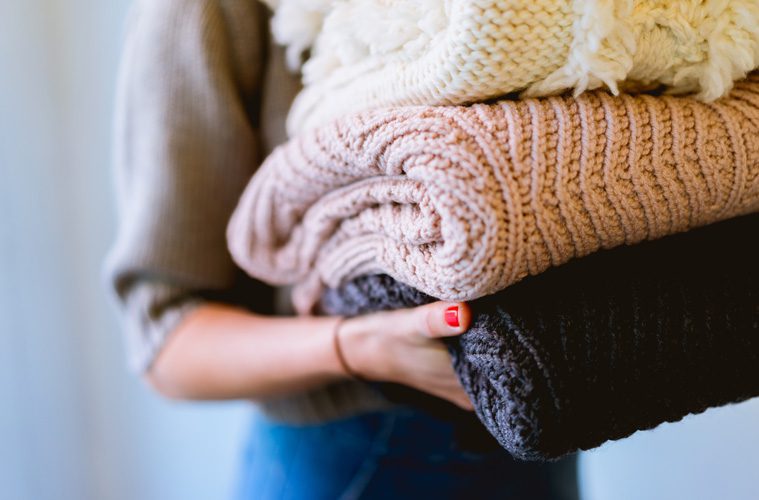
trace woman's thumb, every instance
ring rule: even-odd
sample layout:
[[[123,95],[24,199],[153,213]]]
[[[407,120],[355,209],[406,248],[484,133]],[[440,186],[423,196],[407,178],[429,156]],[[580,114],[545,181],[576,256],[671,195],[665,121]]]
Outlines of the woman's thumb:
[[[466,331],[469,327],[471,320],[471,311],[468,305],[464,303],[438,302],[414,308],[413,313],[416,319],[416,327],[419,333],[425,336],[434,338],[458,335]]]

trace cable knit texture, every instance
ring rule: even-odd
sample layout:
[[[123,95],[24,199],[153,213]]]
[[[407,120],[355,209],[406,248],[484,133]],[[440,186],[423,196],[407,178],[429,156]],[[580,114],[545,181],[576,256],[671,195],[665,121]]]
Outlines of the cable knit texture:
[[[297,67],[301,53],[310,48],[310,57],[303,66],[304,91],[295,101],[287,124],[291,135],[343,114],[383,106],[459,104],[475,102],[522,90],[535,97],[572,89],[577,92],[606,86],[616,94],[621,86],[629,90],[662,85],[675,92],[696,92],[702,99],[713,100],[728,92],[734,81],[759,66],[759,2],[752,0],[422,0],[264,0],[275,10],[271,28],[279,42],[287,45],[290,64]]]
[[[333,287],[364,274],[386,274],[438,299],[470,300],[495,292],[546,269],[605,248],[649,240],[759,210],[759,75],[753,74],[724,99],[708,104],[688,97],[612,96],[599,90],[576,97],[555,97],[459,107],[415,107],[380,110],[355,115],[302,135],[275,150],[249,182],[227,229],[232,258],[251,275],[274,284],[297,284],[294,296],[296,308],[305,313],[317,302],[324,285]]]
[[[473,327],[462,336],[448,341],[457,373],[482,422],[504,448],[517,457],[530,460],[555,458],[579,449],[589,449],[660,424],[679,420],[685,415],[759,395],[759,267],[755,261],[759,251],[759,216],[754,215],[653,242],[598,253],[528,279],[509,289],[473,303]],[[322,307],[327,313],[351,315],[423,304],[434,299],[385,276],[363,277],[325,294]]]

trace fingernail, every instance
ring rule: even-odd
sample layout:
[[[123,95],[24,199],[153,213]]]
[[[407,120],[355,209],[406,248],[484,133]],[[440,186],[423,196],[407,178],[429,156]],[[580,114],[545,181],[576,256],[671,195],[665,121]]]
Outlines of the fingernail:
[[[446,323],[450,326],[457,329],[460,325],[459,320],[459,306],[452,306],[447,308],[444,315]]]

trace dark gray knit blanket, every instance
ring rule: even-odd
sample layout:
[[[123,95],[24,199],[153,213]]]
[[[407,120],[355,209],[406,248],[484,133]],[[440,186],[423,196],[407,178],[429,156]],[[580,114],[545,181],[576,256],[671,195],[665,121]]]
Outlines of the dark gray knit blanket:
[[[527,279],[497,294],[473,302],[474,320],[469,332],[448,341],[454,367],[483,424],[504,448],[518,458],[529,460],[553,459],[578,450],[584,450],[703,410],[759,396],[759,216],[752,215],[653,242],[601,252]],[[386,276],[366,276],[324,294],[321,308],[328,313],[349,315],[418,305],[435,300]]]

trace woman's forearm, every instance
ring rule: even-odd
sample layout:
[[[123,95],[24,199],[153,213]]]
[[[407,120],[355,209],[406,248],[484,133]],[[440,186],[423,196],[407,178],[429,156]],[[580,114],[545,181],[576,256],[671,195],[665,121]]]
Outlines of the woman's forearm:
[[[262,399],[301,391],[348,377],[348,372],[364,379],[400,383],[448,400],[463,408],[471,409],[471,404],[454,373],[449,355],[440,338],[464,333],[471,321],[471,312],[466,304],[437,302],[409,309],[375,313],[342,321],[334,317],[305,317],[291,318],[259,316],[240,309],[218,304],[204,304],[188,315],[172,334],[147,375],[149,382],[164,396],[180,399],[212,400],[225,399]]]
[[[346,376],[334,347],[333,333],[338,320],[334,318],[302,317],[298,318],[264,317],[225,305],[208,303],[191,312],[172,334],[147,376],[152,386],[165,396],[181,399],[255,399],[305,390]]]

